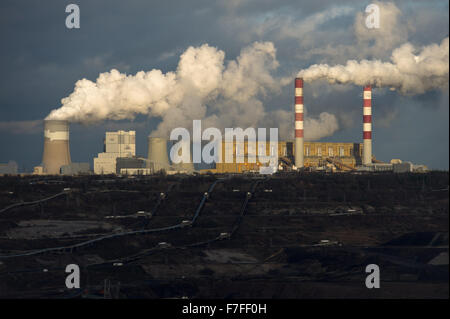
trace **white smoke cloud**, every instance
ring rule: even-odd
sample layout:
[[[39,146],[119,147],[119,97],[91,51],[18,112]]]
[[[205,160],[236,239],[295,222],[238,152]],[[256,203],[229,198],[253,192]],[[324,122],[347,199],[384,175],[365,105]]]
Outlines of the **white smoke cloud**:
[[[330,83],[353,84],[361,86],[371,84],[377,87],[397,88],[402,94],[420,94],[433,89],[445,88],[448,84],[449,68],[449,38],[447,37],[439,44],[434,44],[423,47],[416,56],[417,51],[409,42],[392,51],[391,62],[383,62],[379,60],[361,60],[363,61],[350,60],[344,65],[329,66],[328,64],[315,64],[306,69],[302,70],[298,73],[298,77],[303,77],[305,81],[312,81],[320,79],[325,79]]]
[[[273,117],[272,112],[267,113],[264,106],[263,99],[270,94],[280,94],[282,86],[293,83],[291,78],[278,78],[272,74],[279,66],[274,45],[270,42],[256,42],[242,50],[236,60],[225,62],[224,52],[206,44],[199,47],[190,47],[181,55],[176,71],[164,73],[159,70],[141,71],[133,75],[126,75],[114,69],[109,72],[101,73],[95,82],[85,79],[76,82],[74,91],[67,97],[61,100],[62,106],[49,114],[46,119],[66,120],[86,124],[110,120],[134,119],[139,113],[152,117],[160,117],[162,121],[151,135],[167,137],[172,129],[176,127],[190,128],[194,119],[202,119],[204,127],[217,127],[221,129],[228,127],[255,127]],[[325,125],[324,121],[315,121],[314,125]],[[278,122],[272,128],[283,124]],[[315,130],[324,132],[325,130],[318,128]],[[289,116],[292,120],[292,111]]]
[[[337,118],[332,114],[325,112],[320,113],[318,118],[305,117],[304,124],[305,125],[304,132],[304,136],[305,140],[310,141],[317,140],[323,137],[330,136],[339,129]]]
[[[178,107],[183,103],[186,96],[192,95],[203,99],[219,87],[223,66],[224,53],[206,44],[198,48],[190,47],[181,55],[177,71],[164,73],[156,69],[147,72],[141,71],[133,75],[123,74],[114,69],[109,72],[101,73],[95,82],[85,79],[77,81],[73,92],[67,97],[61,100],[62,105],[59,109],[53,110],[46,119],[62,119],[74,122],[89,123],[102,121],[107,119],[111,120],[134,119],[136,115],[141,114],[152,116],[163,116],[168,110],[172,110]]]
[[[305,108],[304,131],[304,136],[305,140],[310,141],[318,140],[324,137],[331,136],[340,128],[336,116],[327,112],[321,112],[317,118],[308,115]],[[268,114],[267,118],[265,122],[266,126],[275,127],[279,127],[279,135],[281,139],[294,139],[294,121],[293,112],[289,112],[284,110],[278,110]]]

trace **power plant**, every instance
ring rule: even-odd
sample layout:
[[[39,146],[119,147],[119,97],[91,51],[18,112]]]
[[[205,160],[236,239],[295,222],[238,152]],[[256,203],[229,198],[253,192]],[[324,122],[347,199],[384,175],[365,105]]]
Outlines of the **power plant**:
[[[120,130],[116,132],[106,132],[104,142],[104,152],[98,154],[98,155],[94,160],[94,174],[116,174],[116,158],[127,158],[132,157],[136,155],[135,136],[135,131],[126,131]]]
[[[163,170],[167,170],[170,166],[167,150],[167,139],[159,137],[152,137],[148,136],[148,161],[152,163],[155,171]]]
[[[277,151],[281,170],[303,170],[360,171],[388,171],[401,172],[426,171],[427,167],[423,165],[417,165],[399,160],[391,160],[391,163],[384,163],[376,159],[372,154],[372,88],[370,84],[363,87],[363,143],[319,142],[304,142],[304,110],[303,87],[304,82],[302,78],[296,78],[294,82],[295,97],[294,102],[295,121],[294,134],[295,138],[294,143],[287,141],[279,141]],[[232,163],[218,163],[215,168],[207,171],[214,173],[232,173],[257,172],[262,163],[250,163],[246,161],[241,163],[237,160],[238,156],[234,155]],[[222,142],[222,154],[228,147],[236,155],[237,151],[236,142]],[[244,144],[244,153],[240,157],[247,158],[251,153],[249,144],[246,140]],[[270,149],[266,144],[266,153],[271,154],[275,151]]]
[[[95,176],[23,178],[12,189],[9,182],[0,185],[4,216],[10,213],[13,221],[1,224],[6,249],[0,254],[0,265],[13,275],[19,263],[10,263],[11,258],[27,259],[27,277],[17,276],[8,282],[8,286],[29,290],[29,274],[35,273],[38,285],[36,297],[53,291],[41,288],[42,267],[46,272],[69,259],[64,254],[73,255],[86,272],[93,266],[90,276],[100,282],[79,290],[83,298],[111,295],[109,277],[119,268],[122,280],[133,280],[132,284],[122,286],[128,297],[140,297],[143,289],[136,285],[136,265],[140,266],[143,286],[152,281],[148,296],[168,297],[168,292],[178,299],[178,290],[194,287],[206,297],[214,290],[227,298],[237,291],[248,291],[248,296],[254,296],[256,290],[247,283],[262,282],[264,289],[280,290],[276,280],[295,284],[288,297],[297,297],[299,284],[308,281],[327,285],[327,279],[342,278],[365,291],[360,274],[354,272],[355,265],[365,265],[385,257],[390,283],[405,274],[423,278],[417,272],[417,260],[424,260],[423,269],[430,270],[429,282],[439,280],[445,294],[448,290],[448,255],[442,246],[449,237],[445,229],[448,221],[448,173],[415,174],[400,176],[388,173],[426,172],[426,167],[395,159],[388,163],[379,162],[372,154],[372,87],[368,85],[363,87],[363,140],[354,143],[304,141],[304,123],[303,78],[296,78],[294,84],[294,141],[260,140],[247,131],[247,139],[236,133],[209,142],[214,146],[215,167],[195,170],[193,157],[198,165],[198,154],[192,151],[190,137],[177,142],[161,137],[148,136],[148,149],[146,158],[136,155],[136,131],[105,132],[102,151],[93,159]],[[43,161],[36,174],[90,175],[88,163],[73,163],[70,158],[68,121],[45,121]],[[222,282],[225,275],[230,283],[236,282],[241,286],[211,288],[213,283]],[[29,191],[26,202],[14,194],[24,183]],[[390,253],[400,251],[398,243],[410,245],[413,239],[419,249],[402,249],[400,257]],[[178,289],[167,292],[167,278],[176,278],[170,286]],[[195,172],[206,175],[190,176],[164,176],[175,174],[191,174]],[[61,281],[51,283],[61,293]],[[281,171],[267,179],[256,174],[272,174]],[[17,216],[24,216],[30,220],[17,222]],[[10,172],[10,168],[0,165],[0,171]],[[157,281],[161,281],[164,286],[154,290]],[[255,265],[270,265],[256,271]],[[405,281],[400,280],[400,289],[403,293]],[[354,172],[350,174],[327,174],[334,172]],[[0,289],[10,294],[13,289]],[[367,252],[353,248],[364,247]],[[61,192],[52,195],[57,187]],[[227,240],[226,245],[215,244]],[[422,245],[434,251],[421,249]]]
[[[96,1],[39,1],[38,5],[23,5],[22,1],[9,1],[1,7],[2,78],[0,86],[0,299],[145,300],[145,314],[161,312],[166,318],[285,317],[282,313],[307,314],[304,300],[381,299],[449,299],[449,227],[450,223],[449,120],[449,1],[406,1],[398,0],[358,2],[306,1],[195,1],[166,4],[153,1]],[[337,314],[340,305],[311,302],[311,312]],[[367,307],[368,312],[387,315],[382,307]],[[431,315],[437,308],[416,306]],[[11,311],[17,315],[21,308],[13,305]],[[400,310],[413,310],[411,302]],[[346,313],[358,313],[345,306]]]
[[[389,164],[378,161],[372,154],[372,85],[363,86],[363,143],[318,142],[304,141],[304,106],[303,91],[304,83],[303,78],[294,78],[294,114],[295,118],[294,135],[294,141],[278,141],[278,149],[268,149],[270,144],[266,143],[266,153],[278,158],[278,170],[290,171],[294,170],[369,171],[427,171],[426,166],[393,160]],[[178,153],[170,156],[182,160],[178,163],[169,162],[168,151],[168,140],[163,137],[148,137],[148,149],[147,158],[136,157],[136,131],[105,132],[103,152],[93,159],[93,173],[98,174],[152,174],[160,171],[164,171],[169,174],[180,173],[192,174],[195,170],[191,151],[188,160],[182,156],[182,150],[191,150],[190,141],[181,140],[176,148],[170,150]],[[44,148],[42,165],[35,167],[34,174],[72,174],[89,173],[89,163],[71,163],[69,144],[69,126],[68,121],[60,120],[46,120],[44,127]],[[235,141],[231,142],[223,141],[219,152],[219,161],[214,168],[200,169],[199,173],[257,173],[264,164],[258,161],[250,163],[249,158],[254,156],[259,145],[251,146],[249,142],[245,141],[238,146]],[[232,162],[225,162],[224,154],[229,151],[233,153]]]
[[[44,123],[44,146],[42,162],[42,168],[44,173],[49,174],[60,174],[60,169],[62,166],[71,164],[70,150],[69,145],[69,126],[68,121],[58,120],[46,120]]]

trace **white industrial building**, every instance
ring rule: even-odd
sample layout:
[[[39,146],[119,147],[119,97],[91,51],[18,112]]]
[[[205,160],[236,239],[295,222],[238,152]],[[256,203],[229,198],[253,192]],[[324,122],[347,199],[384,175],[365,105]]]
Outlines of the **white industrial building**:
[[[94,158],[94,174],[116,174],[116,158],[123,158],[132,157],[136,155],[136,144],[135,139],[136,135],[135,131],[124,131],[120,130],[116,132],[106,132],[104,143],[104,152],[98,154],[98,156]]]

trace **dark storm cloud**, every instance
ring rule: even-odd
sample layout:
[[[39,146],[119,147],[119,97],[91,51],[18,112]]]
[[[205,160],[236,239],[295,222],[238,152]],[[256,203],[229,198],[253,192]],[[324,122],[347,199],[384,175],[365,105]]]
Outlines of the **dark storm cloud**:
[[[59,0],[32,1],[17,0],[0,2],[0,66],[2,73],[0,80],[0,123],[2,152],[0,162],[15,159],[29,169],[40,162],[42,148],[40,135],[15,135],[27,121],[40,121],[52,110],[60,106],[60,100],[71,93],[75,82],[82,78],[95,80],[98,74],[116,68],[121,72],[133,74],[140,70],[160,69],[164,72],[173,71],[177,66],[179,55],[188,47],[206,43],[225,51],[227,60],[234,59],[242,48],[256,41],[271,41],[275,45],[280,66],[277,72],[282,76],[289,76],[314,63],[342,63],[365,50],[355,39],[354,21],[356,13],[362,12],[369,2],[320,0],[314,1],[282,0],[175,1],[72,1],[81,7],[81,30],[69,30],[65,28],[65,6],[72,2]],[[384,141],[379,141],[375,148],[378,157],[390,159],[392,147],[382,148],[383,143],[388,141],[390,132],[414,132],[415,127],[405,121],[398,120],[399,115],[410,107],[416,116],[438,117],[443,111],[441,91],[436,91],[412,98],[399,98],[396,92],[380,91],[374,109],[374,123],[382,124]],[[341,130],[329,140],[339,138],[354,141],[360,141],[360,88],[350,87],[339,89],[328,85],[310,84],[310,92],[305,92],[308,114],[315,116],[325,111],[337,115]],[[402,37],[393,41],[410,42],[418,46],[438,43],[448,35],[448,1],[395,1],[401,13]],[[72,130],[72,153],[78,161],[91,161],[93,154],[102,150],[101,142],[106,126],[88,129],[92,139],[74,126]],[[291,111],[293,87],[283,87],[281,94],[268,97],[265,101],[265,109]],[[446,155],[430,153],[426,158],[418,152],[411,159],[406,148],[397,156],[424,162],[435,163],[435,167],[448,168],[448,147]],[[137,134],[144,137],[155,127],[158,119],[138,118],[143,124],[136,125]],[[448,144],[448,119],[446,135],[442,138],[442,126],[438,128],[427,122],[427,136]],[[137,145],[138,153],[145,155],[145,137]],[[428,141],[417,140],[416,150],[422,149]],[[317,23],[310,32],[304,32],[312,23]],[[389,57],[391,51],[387,50],[378,54]],[[128,123],[122,123],[124,128],[134,127]],[[445,155],[447,160],[436,160]],[[35,131],[37,126],[29,125]]]

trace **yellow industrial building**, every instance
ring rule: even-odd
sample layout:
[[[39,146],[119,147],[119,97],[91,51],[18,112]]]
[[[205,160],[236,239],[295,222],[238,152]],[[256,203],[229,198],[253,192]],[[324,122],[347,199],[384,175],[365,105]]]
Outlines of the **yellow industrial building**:
[[[361,164],[362,148],[362,143],[319,142],[304,142],[304,167],[316,167],[323,166],[331,162],[340,168],[345,169],[351,169]],[[249,154],[251,158],[257,154],[258,146],[258,142],[224,142],[223,140],[220,154],[219,152],[220,163],[216,163],[215,169],[204,170],[216,173],[230,173],[257,172],[260,166],[265,166],[259,162],[256,155],[256,161],[249,160]],[[272,149],[268,141],[266,144],[266,156],[278,156],[278,164],[289,166],[294,163],[295,143],[288,141],[279,141],[277,150]],[[232,155],[232,161],[225,162],[225,152]]]

